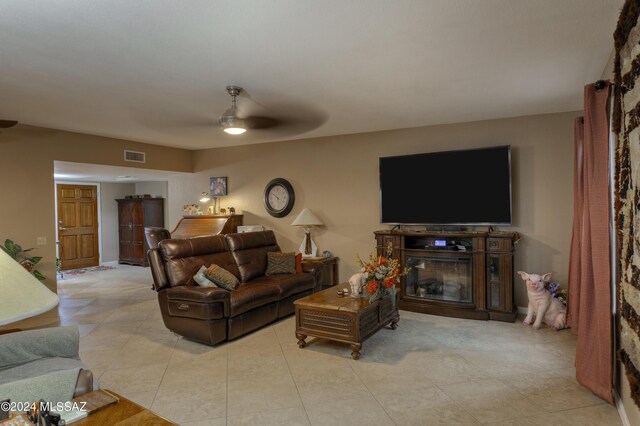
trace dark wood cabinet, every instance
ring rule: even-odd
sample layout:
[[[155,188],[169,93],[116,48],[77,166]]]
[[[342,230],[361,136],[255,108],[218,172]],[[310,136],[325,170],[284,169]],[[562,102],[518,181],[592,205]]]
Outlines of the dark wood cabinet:
[[[118,206],[119,258],[119,263],[123,263],[144,266],[149,266],[146,255],[148,248],[144,234],[144,230],[145,226],[164,227],[164,198],[133,198],[131,199],[117,199]]]
[[[410,268],[409,272],[398,285],[400,294],[399,307],[410,311],[473,319],[491,319],[514,322],[517,312],[513,298],[514,268],[513,264],[514,246],[520,236],[515,232],[458,232],[430,231],[419,232],[405,231],[376,231],[376,238],[378,255],[386,254],[390,246],[393,259],[398,259],[402,267]]]

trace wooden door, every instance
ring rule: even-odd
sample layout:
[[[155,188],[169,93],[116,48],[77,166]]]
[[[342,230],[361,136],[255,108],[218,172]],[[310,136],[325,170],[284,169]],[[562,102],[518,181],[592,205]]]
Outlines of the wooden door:
[[[59,253],[62,270],[95,266],[99,265],[97,206],[97,187],[93,185],[79,185],[57,184],[58,231]]]

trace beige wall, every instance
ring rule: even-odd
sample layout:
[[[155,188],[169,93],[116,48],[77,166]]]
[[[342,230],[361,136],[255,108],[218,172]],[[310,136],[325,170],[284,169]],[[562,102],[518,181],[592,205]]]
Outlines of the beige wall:
[[[134,194],[136,186],[132,183],[124,183],[104,182],[100,184],[101,234],[101,248],[102,262],[110,262],[119,260],[119,248],[118,207],[116,199],[124,198],[125,196]]]
[[[36,253],[44,258],[39,270],[48,277],[46,283],[50,288],[55,289],[55,245],[56,237],[54,219],[54,193],[53,164],[54,160],[121,166],[133,166],[144,168],[188,172],[192,170],[192,155],[190,151],[101,137],[34,127],[19,125],[10,129],[2,129],[0,136],[0,194],[3,202],[0,211],[0,240],[10,238],[27,247],[36,246],[36,237],[41,236],[47,237],[47,244],[38,248]],[[143,164],[123,162],[123,152],[124,148],[147,152],[147,162]]]
[[[556,280],[566,286],[569,248],[572,225],[573,185],[573,119],[580,113],[570,112],[505,119],[331,137],[197,151],[194,157],[194,175],[169,177],[169,220],[172,227],[181,216],[181,205],[188,203],[198,203],[198,194],[207,189],[209,176],[228,176],[229,196],[222,198],[222,207],[232,206],[245,213],[245,224],[260,224],[275,231],[283,250],[296,250],[303,238],[303,230],[290,225],[302,208],[308,207],[322,219],[326,226],[312,232],[320,251],[329,250],[340,257],[340,279],[344,280],[357,271],[356,256],[366,257],[374,248],[373,231],[384,228],[379,221],[378,158],[384,156],[510,144],[512,148],[514,214],[512,227],[504,228],[521,232],[524,238],[517,247],[515,268],[533,272],[553,272]],[[263,190],[268,181],[277,177],[287,178],[292,184],[296,195],[295,207],[287,217],[280,219],[269,216],[263,206]],[[527,306],[526,290],[519,279],[515,285],[517,306]],[[425,174],[425,180],[438,179]]]

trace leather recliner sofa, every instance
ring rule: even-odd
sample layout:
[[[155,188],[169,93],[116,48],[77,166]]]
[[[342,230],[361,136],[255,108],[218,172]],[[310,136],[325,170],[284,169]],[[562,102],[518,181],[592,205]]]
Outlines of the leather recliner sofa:
[[[148,256],[164,324],[168,329],[187,338],[210,345],[236,338],[281,318],[294,313],[294,301],[321,289],[319,281],[319,268],[311,264],[301,273],[265,276],[267,265],[267,252],[280,252],[273,230],[248,233],[206,236],[183,239],[166,239],[159,242],[157,248],[149,249]],[[199,287],[192,278],[202,265],[207,267],[214,263],[234,274],[241,283],[232,291],[214,287]]]

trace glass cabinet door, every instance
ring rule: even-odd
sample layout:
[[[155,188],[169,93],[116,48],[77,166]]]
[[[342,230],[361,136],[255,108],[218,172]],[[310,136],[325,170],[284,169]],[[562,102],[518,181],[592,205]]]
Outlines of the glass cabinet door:
[[[489,309],[502,309],[501,284],[501,278],[500,273],[501,267],[500,263],[501,256],[497,255],[491,255],[487,256],[488,263],[487,268],[488,270],[487,279],[489,294]]]
[[[422,255],[411,255],[406,257],[406,266],[410,269],[405,279],[404,294],[409,297],[434,300],[456,302],[473,303],[472,270],[471,257],[448,258],[430,257]]]

